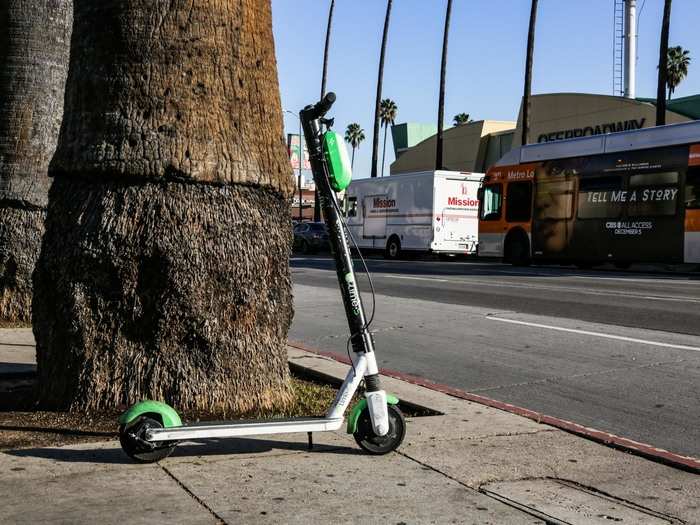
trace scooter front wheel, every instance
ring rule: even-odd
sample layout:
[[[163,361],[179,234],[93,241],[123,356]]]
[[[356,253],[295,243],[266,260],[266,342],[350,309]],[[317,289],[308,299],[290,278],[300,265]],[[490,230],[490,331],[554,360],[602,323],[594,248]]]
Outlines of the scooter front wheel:
[[[146,442],[145,435],[148,429],[164,427],[161,423],[155,419],[145,416],[141,416],[137,421],[127,427],[122,424],[119,429],[119,437],[122,448],[127,455],[134,460],[141,463],[151,463],[159,461],[169,456],[173,451],[177,442]]]
[[[394,405],[388,405],[389,429],[388,433],[383,436],[378,436],[374,433],[368,407],[361,412],[357,422],[357,429],[353,435],[354,439],[363,450],[373,455],[383,455],[397,449],[403,441],[405,435],[406,429],[405,419],[399,408]]]

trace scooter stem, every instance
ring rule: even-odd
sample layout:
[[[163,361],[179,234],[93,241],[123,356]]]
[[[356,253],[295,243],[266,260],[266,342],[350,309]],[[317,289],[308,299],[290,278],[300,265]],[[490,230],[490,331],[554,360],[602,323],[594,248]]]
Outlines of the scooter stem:
[[[330,184],[327,166],[323,157],[320,120],[330,108],[335,100],[334,93],[328,93],[324,99],[315,105],[306,107],[300,112],[300,116],[309,154],[314,181],[318,190],[321,206],[329,232],[329,238],[335,262],[337,276],[342,296],[351,337],[353,352],[373,353],[374,349],[373,339],[366,325],[366,319],[353,267],[351,255],[345,232],[338,213],[339,206],[336,195]]]

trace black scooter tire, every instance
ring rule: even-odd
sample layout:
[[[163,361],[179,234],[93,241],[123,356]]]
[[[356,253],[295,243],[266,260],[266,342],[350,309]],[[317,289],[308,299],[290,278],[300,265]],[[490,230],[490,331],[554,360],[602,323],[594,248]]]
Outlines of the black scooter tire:
[[[405,436],[406,430],[406,425],[404,417],[399,408],[395,405],[388,405],[389,425],[389,432],[384,436],[376,436],[373,429],[369,413],[367,406],[358,417],[357,428],[353,436],[358,445],[366,452],[372,455],[384,455],[397,449],[401,444]]]
[[[140,463],[154,463],[166,458],[172,453],[176,446],[176,442],[164,442],[150,445],[144,441],[145,432],[150,428],[162,428],[163,426],[160,422],[155,419],[145,416],[141,416],[138,421],[127,428],[122,424],[119,429],[119,437],[121,446],[124,452],[133,460]]]

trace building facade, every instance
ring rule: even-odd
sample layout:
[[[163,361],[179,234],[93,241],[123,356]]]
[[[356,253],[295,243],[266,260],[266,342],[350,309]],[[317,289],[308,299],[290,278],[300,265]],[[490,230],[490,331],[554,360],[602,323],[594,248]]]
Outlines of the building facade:
[[[652,99],[632,99],[605,95],[572,93],[539,94],[531,97],[529,143],[554,141],[607,133],[655,126],[656,108]],[[522,106],[516,122],[479,121],[447,129],[444,133],[444,145],[443,158],[446,169],[471,172],[484,172],[510,149],[521,145],[522,129]],[[405,148],[395,162],[391,164],[390,173],[395,174],[434,169],[435,159],[436,136],[434,135],[411,147]],[[670,100],[667,105],[666,123],[670,124],[700,119],[700,95]]]

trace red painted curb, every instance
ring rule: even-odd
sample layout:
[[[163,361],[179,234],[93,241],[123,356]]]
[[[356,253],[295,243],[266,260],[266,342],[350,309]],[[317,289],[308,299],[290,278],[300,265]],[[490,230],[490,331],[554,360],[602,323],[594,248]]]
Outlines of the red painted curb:
[[[700,460],[692,457],[679,455],[666,450],[582,425],[573,422],[479,395],[470,393],[416,376],[382,368],[379,372],[383,375],[394,378],[455,397],[515,414],[586,438],[605,445],[617,448],[676,467],[696,473],[700,473]],[[312,348],[298,342],[289,341],[288,346],[332,359],[345,364],[350,364],[350,360],[346,357]]]

